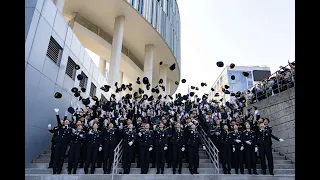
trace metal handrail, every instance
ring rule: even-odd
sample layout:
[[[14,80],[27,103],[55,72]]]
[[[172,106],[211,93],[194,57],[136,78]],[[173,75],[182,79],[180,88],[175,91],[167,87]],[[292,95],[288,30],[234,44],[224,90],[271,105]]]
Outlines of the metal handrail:
[[[249,103],[251,104],[255,104],[254,100],[256,100],[256,102],[261,101],[259,100],[261,97],[265,97],[264,98],[260,100],[262,100],[284,91],[291,88],[295,86],[295,82],[293,69],[292,68],[288,69],[290,70],[290,77],[286,78],[279,79],[278,73],[284,68],[286,68],[290,65],[286,65],[268,77],[258,83],[255,84],[254,87],[251,88],[245,91],[251,90],[254,88],[256,88],[259,83],[261,86],[260,90],[261,94],[259,96],[258,94],[256,90],[255,89],[254,97],[250,97],[252,98],[247,100],[253,101]],[[269,77],[274,77],[276,78],[276,82],[275,82],[277,87],[275,88],[274,88],[265,83],[271,78]],[[288,80],[288,82],[287,83],[283,83],[282,80]],[[288,86],[291,85],[291,87]]]
[[[204,146],[205,144],[207,154],[208,154],[211,161],[214,165],[216,172],[216,174],[219,174],[219,151],[211,140],[207,135],[203,129],[202,128],[200,132],[201,138],[202,139]]]
[[[114,174],[118,174],[118,165],[120,161],[122,158],[123,152],[122,145],[123,139],[122,139],[114,150],[114,158],[113,162],[112,175],[112,180],[114,179]]]

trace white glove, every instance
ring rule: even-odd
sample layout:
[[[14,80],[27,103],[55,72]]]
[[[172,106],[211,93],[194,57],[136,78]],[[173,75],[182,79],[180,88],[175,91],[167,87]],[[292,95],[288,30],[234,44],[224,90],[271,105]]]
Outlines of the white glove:
[[[245,147],[241,146],[240,150],[241,152],[244,148]]]
[[[123,123],[120,123],[120,124],[119,128],[122,129],[123,129]]]
[[[282,142],[285,140],[281,138],[280,137],[279,141]]]
[[[115,122],[116,125],[118,125],[118,119],[116,119]]]
[[[185,151],[185,147],[182,147],[181,151]]]
[[[167,150],[167,147],[165,145],[164,150]]]
[[[216,135],[220,135],[220,133],[219,132],[215,132]]]
[[[72,127],[72,131],[75,135],[76,130],[73,128]]]
[[[255,147],[255,152],[258,152],[258,147]]]
[[[48,124],[48,129],[51,130],[52,129],[51,124]]]
[[[234,140],[238,143],[240,143],[242,141],[238,139]]]
[[[156,128],[156,125],[153,125],[153,130],[157,129]]]
[[[131,141],[128,143],[130,147],[131,145],[132,147],[133,142]]]
[[[151,147],[150,146],[149,151],[152,151],[153,148]]]
[[[247,144],[251,145],[252,143],[250,141],[246,141]]]
[[[235,148],[233,148],[233,152],[235,152]]]
[[[99,147],[99,151],[103,150],[102,149],[102,147]]]
[[[188,125],[190,126],[194,124],[192,123],[191,121]]]
[[[140,131],[138,134],[141,138],[142,134]]]
[[[206,148],[207,147],[203,146],[203,150],[206,150]]]
[[[60,109],[56,108],[53,110],[57,113],[60,111],[58,110]]]

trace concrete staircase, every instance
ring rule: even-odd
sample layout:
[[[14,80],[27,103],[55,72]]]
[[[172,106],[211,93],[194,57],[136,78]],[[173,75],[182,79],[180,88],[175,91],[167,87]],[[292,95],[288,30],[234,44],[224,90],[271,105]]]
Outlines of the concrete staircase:
[[[262,173],[260,161],[258,161],[257,167],[258,175],[249,175],[247,169],[245,169],[245,174],[236,174],[234,169],[231,170],[232,175],[224,175],[222,168],[220,163],[219,175],[215,173],[214,166],[210,161],[205,151],[201,150],[199,151],[200,161],[198,171],[200,174],[191,175],[188,169],[188,164],[183,160],[182,170],[182,174],[172,174],[172,168],[165,168],[164,174],[156,174],[156,168],[150,168],[148,174],[140,174],[140,168],[136,168],[138,164],[134,163],[132,164],[130,174],[120,174],[114,175],[114,180],[166,180],[170,179],[185,180],[197,179],[198,180],[242,180],[253,180],[257,179],[262,180],[295,180],[295,166],[290,160],[286,160],[285,156],[280,155],[278,152],[273,152],[274,166],[274,176],[269,175],[267,170],[267,175],[262,175]],[[111,180],[111,174],[103,174],[103,168],[96,168],[95,174],[84,174],[83,168],[78,168],[77,174],[67,174],[67,157],[64,162],[62,174],[56,175],[52,175],[52,169],[48,169],[48,165],[50,160],[50,151],[46,151],[45,153],[41,155],[31,163],[26,166],[25,171],[25,179],[28,180],[103,180]],[[120,163],[118,172],[123,172],[121,164]]]

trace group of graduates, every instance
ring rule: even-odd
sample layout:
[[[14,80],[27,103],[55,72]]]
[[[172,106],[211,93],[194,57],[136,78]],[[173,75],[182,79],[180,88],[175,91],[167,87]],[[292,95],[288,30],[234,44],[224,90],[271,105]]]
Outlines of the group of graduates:
[[[229,175],[232,165],[237,175],[240,166],[240,173],[244,175],[244,163],[248,169],[250,174],[256,174],[257,152],[259,153],[263,174],[266,174],[266,167],[265,156],[267,157],[269,173],[273,175],[272,143],[271,137],[279,141],[284,141],[272,135],[272,128],[268,126],[269,119],[260,118],[259,112],[255,106],[253,111],[249,110],[244,114],[245,100],[241,94],[236,94],[224,105],[222,101],[208,100],[208,94],[203,95],[202,98],[178,94],[174,100],[171,95],[156,98],[140,93],[134,93],[133,97],[130,93],[118,100],[113,93],[110,100],[106,102],[99,101],[97,97],[93,97],[95,104],[91,106],[89,98],[82,102],[87,106],[84,110],[78,105],[74,107],[70,106],[65,113],[62,120],[59,116],[59,109],[55,109],[57,122],[57,126],[53,127],[49,123],[48,128],[53,135],[51,148],[52,152],[49,167],[53,169],[53,175],[61,173],[66,152],[68,148],[68,173],[76,174],[78,168],[84,168],[84,172],[88,174],[90,165],[90,173],[94,174],[96,168],[103,168],[105,174],[111,173],[114,157],[114,150],[122,139],[123,155],[121,161],[124,175],[130,173],[131,164],[137,161],[137,168],[141,168],[141,174],[147,174],[151,163],[151,168],[157,168],[156,174],[163,174],[165,163],[167,163],[167,168],[172,168],[172,172],[181,174],[183,157],[189,164],[188,168],[191,174],[199,174],[197,170],[199,166],[199,145],[204,151],[208,148],[202,143],[202,138],[208,138],[214,143],[218,150],[224,173]],[[202,128],[206,133],[200,133]]]

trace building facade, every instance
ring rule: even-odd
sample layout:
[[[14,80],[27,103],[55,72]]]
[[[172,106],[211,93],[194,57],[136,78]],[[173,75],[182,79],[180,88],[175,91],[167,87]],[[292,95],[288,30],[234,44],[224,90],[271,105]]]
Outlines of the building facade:
[[[175,0],[162,1],[154,0],[107,0],[94,0],[90,1],[82,0],[25,0],[25,114],[25,163],[29,163],[39,154],[49,148],[52,135],[47,129],[48,124],[56,125],[54,108],[60,109],[59,113],[62,118],[66,110],[70,105],[84,107],[71,91],[71,87],[86,88],[86,92],[81,94],[84,98],[96,96],[103,99],[108,99],[115,89],[111,89],[107,94],[99,88],[107,84],[114,86],[115,81],[121,84],[133,83],[133,92],[142,86],[135,83],[137,77],[148,77],[152,87],[156,86],[161,77],[167,89],[161,94],[173,94],[177,88],[174,82],[179,81],[181,64],[180,55],[180,20],[178,8]],[[100,61],[97,67],[85,49],[86,48],[100,56]],[[59,92],[63,95],[61,99],[54,99],[54,92]],[[169,70],[169,66],[176,62],[176,68],[173,72]],[[76,78],[79,73],[85,78],[80,81]],[[76,65],[80,66],[79,70],[74,69]],[[152,94],[151,91],[144,90],[148,94]],[[105,65],[110,62],[108,70]],[[117,96],[123,96],[127,91]],[[161,60],[163,65],[158,65]],[[91,104],[95,103],[91,98]]]
[[[230,99],[230,95],[229,94],[225,94],[221,91],[223,87],[228,84],[230,93],[235,93],[239,91],[242,92],[253,87],[256,83],[270,76],[271,72],[269,67],[249,66],[236,66],[232,69],[228,66],[224,68],[219,76],[210,88],[209,95],[209,99],[219,99],[223,98],[223,102],[224,102]],[[249,77],[246,77],[241,73],[245,72],[249,73]],[[220,93],[218,97],[214,97],[216,93]],[[231,78],[232,75],[236,77],[233,81]],[[215,91],[211,91],[211,88],[215,89],[213,90]]]

